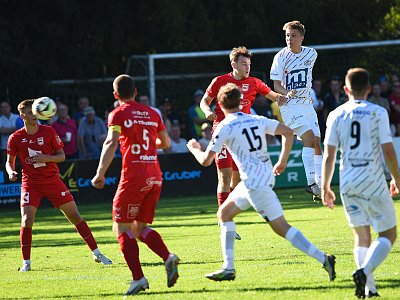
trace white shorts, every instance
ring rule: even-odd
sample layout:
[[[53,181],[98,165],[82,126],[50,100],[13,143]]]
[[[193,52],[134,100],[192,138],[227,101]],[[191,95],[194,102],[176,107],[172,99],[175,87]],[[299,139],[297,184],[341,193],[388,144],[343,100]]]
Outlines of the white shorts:
[[[358,195],[341,194],[341,197],[347,220],[350,227],[371,226],[378,233],[385,231],[396,226],[396,215],[392,198],[388,191],[387,194],[371,196],[367,199]]]
[[[281,116],[285,124],[286,125],[294,130],[294,131],[299,138],[308,130],[312,130],[315,136],[320,137],[321,135],[319,127],[317,115],[314,108],[312,104],[295,104],[291,105],[284,105],[280,107]]]
[[[242,180],[229,195],[227,201],[231,199],[235,201],[236,206],[241,210],[247,210],[251,206],[268,222],[272,221],[283,215],[283,210],[279,200],[276,194],[271,188],[267,187],[260,187],[256,189],[252,190],[247,189]]]

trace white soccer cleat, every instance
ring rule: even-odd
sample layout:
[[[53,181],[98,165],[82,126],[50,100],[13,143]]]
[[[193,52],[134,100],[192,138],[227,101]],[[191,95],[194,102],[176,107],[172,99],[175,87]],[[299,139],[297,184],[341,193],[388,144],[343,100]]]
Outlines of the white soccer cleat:
[[[178,271],[178,265],[180,260],[178,256],[176,254],[170,253],[168,258],[165,263],[165,267],[167,275],[167,286],[170,287],[174,286],[179,276]]]
[[[125,294],[124,296],[132,295],[136,295],[143,291],[144,291],[147,289],[149,289],[149,285],[148,280],[144,277],[143,277],[139,280],[133,280],[128,290]]]
[[[112,261],[102,254],[100,253],[97,255],[93,254],[93,258],[95,262],[100,263],[102,263],[104,265],[108,265],[112,264]]]
[[[31,265],[26,263],[25,262],[22,266],[22,267],[19,268],[19,272],[26,272],[31,271]]]

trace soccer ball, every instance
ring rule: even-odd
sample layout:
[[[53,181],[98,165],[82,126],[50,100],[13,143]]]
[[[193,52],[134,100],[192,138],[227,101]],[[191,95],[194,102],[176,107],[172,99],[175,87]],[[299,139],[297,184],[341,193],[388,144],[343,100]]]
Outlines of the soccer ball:
[[[57,111],[57,107],[55,101],[48,97],[42,97],[35,100],[32,106],[32,110],[33,114],[37,116],[38,119],[43,120],[48,120],[55,115]]]

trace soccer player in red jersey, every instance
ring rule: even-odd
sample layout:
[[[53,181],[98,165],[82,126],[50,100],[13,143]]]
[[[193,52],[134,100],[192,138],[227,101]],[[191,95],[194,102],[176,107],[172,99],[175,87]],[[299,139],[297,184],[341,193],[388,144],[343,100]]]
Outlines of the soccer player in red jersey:
[[[120,75],[113,81],[114,97],[120,102],[120,106],[113,110],[108,117],[108,134],[104,144],[96,174],[92,180],[93,187],[100,189],[104,187],[105,179],[105,174],[113,159],[118,143],[122,154],[122,168],[120,181],[113,202],[113,231],[117,238],[126,262],[132,273],[133,281],[125,295],[135,295],[149,288],[149,284],[143,273],[139,258],[138,239],[144,243],[155,253],[163,259],[167,273],[167,286],[172,288],[178,277],[177,267],[179,260],[177,255],[170,253],[159,233],[147,225],[153,222],[155,208],[160,196],[162,184],[162,175],[157,156],[157,148],[169,148],[170,140],[162,120],[156,111],[149,107],[134,100],[137,93],[133,78],[127,75]]]
[[[8,139],[6,168],[10,181],[16,181],[18,173],[15,169],[16,156],[18,155],[22,165],[21,206],[21,221],[20,240],[23,259],[23,264],[19,271],[23,272],[31,270],[31,262],[30,258],[32,239],[32,228],[37,210],[40,204],[42,197],[46,197],[55,207],[60,209],[71,223],[74,224],[78,232],[87,244],[92,252],[95,261],[107,265],[113,263],[100,252],[90,229],[84,220],[80,215],[73,197],[59,176],[59,170],[57,164],[65,160],[65,155],[63,149],[63,143],[58,135],[52,127],[38,124],[38,119],[32,112],[32,105],[35,100],[24,100],[18,106],[18,110],[25,126],[12,134]]]
[[[249,77],[252,54],[247,48],[242,46],[242,47],[233,48],[229,56],[232,68],[232,72],[214,78],[208,87],[201,101],[200,106],[208,120],[213,121],[213,130],[225,117],[217,100],[214,112],[210,108],[211,103],[216,97],[220,88],[228,83],[233,83],[239,87],[241,94],[240,110],[248,114],[257,94],[261,94],[272,101],[276,101],[280,106],[285,100],[284,96],[275,92],[259,79],[254,77]],[[221,205],[227,198],[230,192],[240,181],[238,169],[234,163],[230,154],[224,146],[219,154],[216,155],[215,160],[218,172],[218,183],[217,192],[218,204]]]

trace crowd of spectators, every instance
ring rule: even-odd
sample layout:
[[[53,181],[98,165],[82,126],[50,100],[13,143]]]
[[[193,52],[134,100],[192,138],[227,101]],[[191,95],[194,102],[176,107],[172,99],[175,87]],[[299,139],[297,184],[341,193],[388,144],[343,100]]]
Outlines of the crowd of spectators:
[[[57,114],[50,120],[45,122],[56,130],[64,144],[64,149],[67,159],[96,159],[100,157],[103,142],[107,134],[107,110],[103,119],[97,114],[88,97],[82,96],[77,99],[75,110],[71,113],[71,109],[63,102],[57,100]],[[199,105],[204,93],[200,88],[193,92],[193,103],[187,103],[187,112],[178,111],[174,109],[174,103],[167,98],[157,107],[153,107],[149,98],[145,93],[136,98],[138,102],[152,107],[161,117],[171,138],[171,148],[163,150],[159,150],[159,154],[178,153],[188,152],[186,145],[188,139],[194,138],[198,140],[204,150],[211,139],[212,125],[206,118]],[[318,78],[313,80],[312,96],[317,114],[323,140],[326,127],[326,120],[329,113],[337,107],[347,101],[347,97],[343,89],[343,79],[338,76],[332,76],[324,88],[324,81]],[[372,83],[372,89],[368,100],[387,109],[390,119],[392,136],[400,136],[400,81],[398,75],[394,74],[390,78],[382,75],[377,81]],[[1,163],[5,163],[7,142],[9,135],[24,125],[18,114],[12,112],[13,109],[7,101],[1,101],[0,105]],[[258,95],[252,108],[252,113],[276,119],[282,122],[278,106],[261,95]],[[273,145],[279,145],[279,140],[272,136],[268,136],[268,144]],[[120,105],[116,100],[110,110]]]

